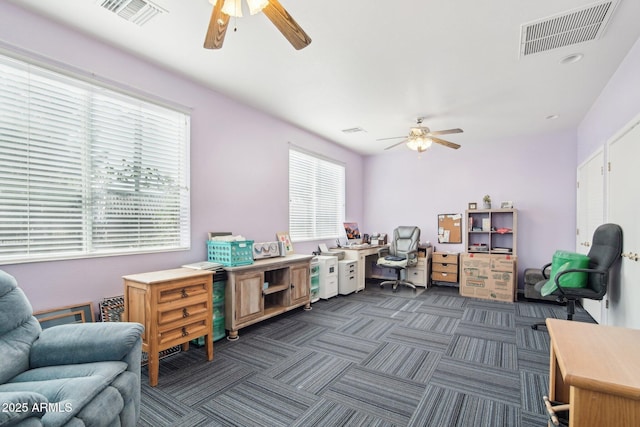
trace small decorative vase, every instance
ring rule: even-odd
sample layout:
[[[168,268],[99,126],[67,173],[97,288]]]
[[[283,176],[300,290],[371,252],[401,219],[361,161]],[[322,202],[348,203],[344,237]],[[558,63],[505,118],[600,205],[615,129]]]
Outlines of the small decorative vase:
[[[491,202],[484,202],[484,209],[491,209]]]

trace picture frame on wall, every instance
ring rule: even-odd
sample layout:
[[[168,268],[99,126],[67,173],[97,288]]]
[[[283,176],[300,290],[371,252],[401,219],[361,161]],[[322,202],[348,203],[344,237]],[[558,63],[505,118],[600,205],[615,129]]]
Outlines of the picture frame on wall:
[[[468,203],[468,210],[476,210],[477,208],[477,203],[473,202],[469,202],[471,203]]]

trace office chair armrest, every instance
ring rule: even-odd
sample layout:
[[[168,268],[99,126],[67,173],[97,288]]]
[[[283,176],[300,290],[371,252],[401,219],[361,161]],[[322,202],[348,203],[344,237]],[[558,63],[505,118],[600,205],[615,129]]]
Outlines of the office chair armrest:
[[[378,250],[378,256],[380,257],[384,257],[388,255],[389,255],[390,251],[388,246],[386,246]]]
[[[550,279],[549,278],[548,273],[549,266],[550,268],[552,264],[551,262],[544,265],[541,270],[543,278],[546,280]]]
[[[556,275],[554,279],[558,289],[564,297],[565,293],[559,282],[560,278],[564,275],[570,273],[580,273],[595,274],[599,274],[603,276],[603,282],[607,281],[608,274],[608,270],[602,270],[583,268],[579,268],[575,269],[569,269],[561,272]]]
[[[417,264],[418,253],[418,249],[406,252],[400,252],[396,255],[404,257],[408,260],[408,265],[411,266]]]

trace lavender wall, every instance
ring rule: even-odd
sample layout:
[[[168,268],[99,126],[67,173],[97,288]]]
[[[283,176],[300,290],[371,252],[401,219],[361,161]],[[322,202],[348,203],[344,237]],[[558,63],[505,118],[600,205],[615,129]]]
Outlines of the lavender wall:
[[[431,241],[438,250],[464,252],[464,245],[437,244],[437,215],[443,213],[464,213],[469,202],[477,202],[481,208],[483,195],[488,194],[492,197],[494,207],[499,207],[501,201],[511,200],[518,211],[518,240],[517,251],[520,276],[525,268],[542,266],[549,261],[552,253],[557,249],[571,250],[575,245],[575,195],[576,137],[573,130],[561,133],[545,134],[524,138],[512,138],[500,140],[474,141],[467,138],[458,151],[438,146],[420,156],[404,147],[399,147],[393,152],[367,158],[365,162],[365,190],[367,194],[364,208],[367,231],[391,232],[396,225],[418,225],[422,231],[422,242]],[[523,287],[522,276],[518,286]]]
[[[275,232],[288,229],[288,148],[291,143],[344,162],[347,167],[347,217],[361,218],[363,202],[362,179],[363,161],[361,157],[330,142],[257,111],[180,77],[77,33],[31,14],[7,2],[0,2],[0,39],[3,43],[35,53],[159,97],[192,109],[191,146],[191,187],[192,247],[190,251],[0,266],[4,270],[15,276],[36,310],[90,301],[97,302],[104,297],[122,294],[122,275],[177,267],[182,264],[206,259],[206,232],[218,230],[228,230],[258,241],[275,240]],[[317,242],[295,245],[296,252],[309,253],[317,246]]]
[[[598,98],[584,118],[578,128],[578,163],[583,162],[598,149],[605,145],[612,136],[640,113],[640,39],[638,39],[618,68]]]

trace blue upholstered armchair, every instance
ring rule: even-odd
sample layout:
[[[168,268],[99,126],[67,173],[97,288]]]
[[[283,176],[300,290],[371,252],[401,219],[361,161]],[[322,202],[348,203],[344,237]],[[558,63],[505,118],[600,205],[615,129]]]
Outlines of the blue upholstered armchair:
[[[135,426],[139,418],[140,398],[140,374],[142,325],[134,323],[88,323],[56,326],[42,330],[36,318],[32,316],[32,307],[13,277],[0,270],[0,426]]]

